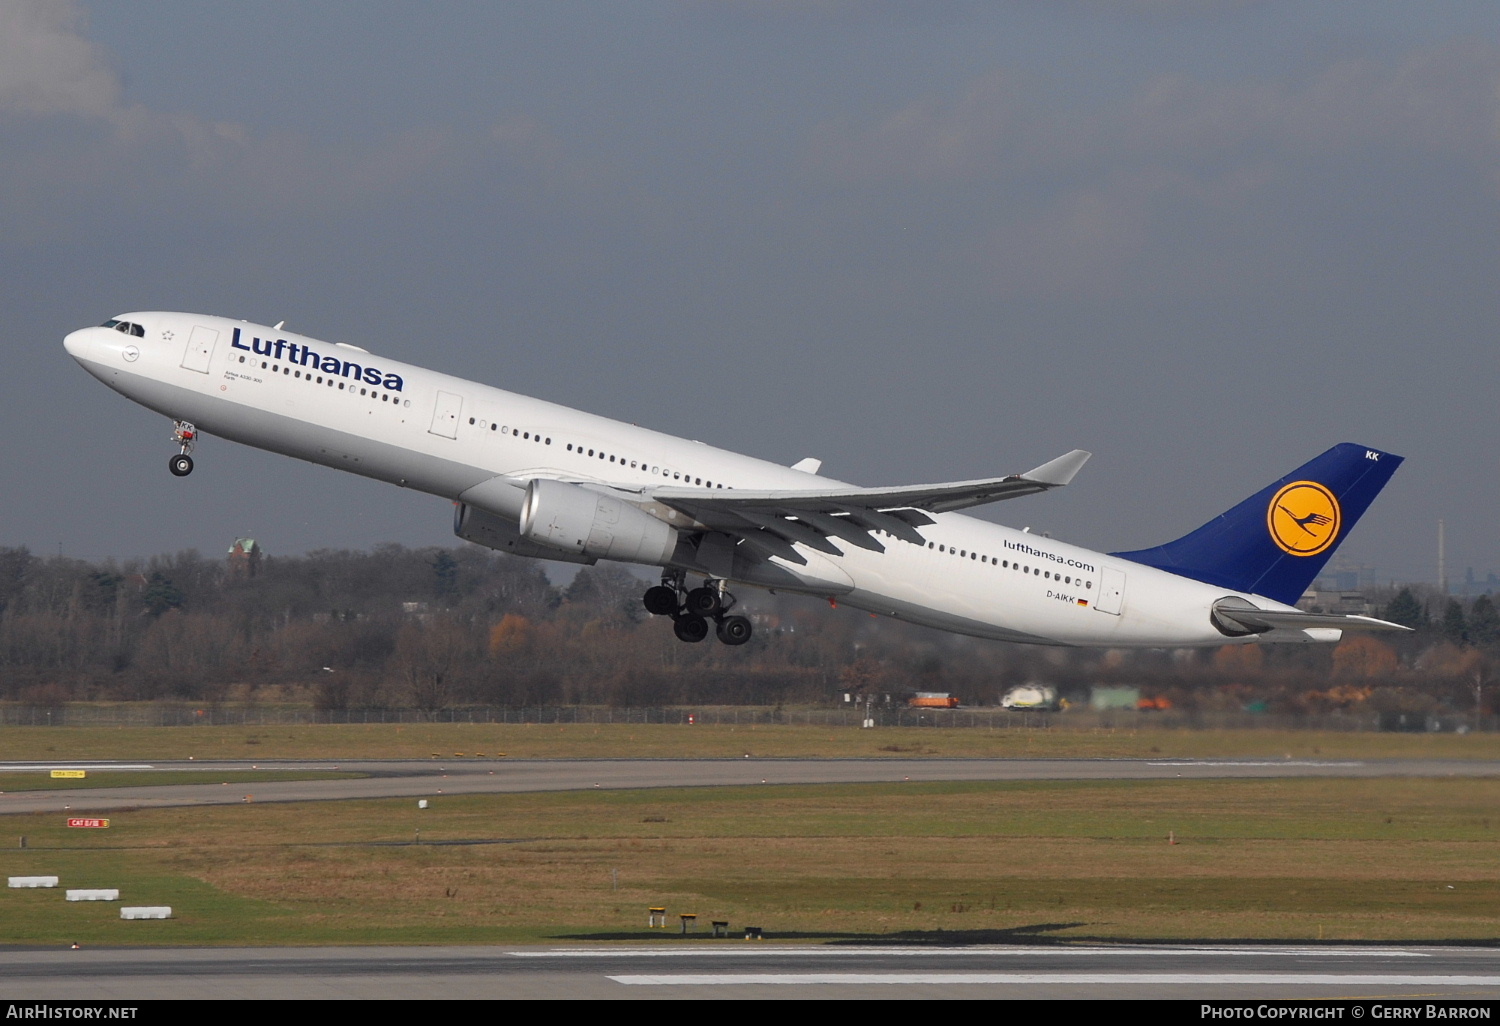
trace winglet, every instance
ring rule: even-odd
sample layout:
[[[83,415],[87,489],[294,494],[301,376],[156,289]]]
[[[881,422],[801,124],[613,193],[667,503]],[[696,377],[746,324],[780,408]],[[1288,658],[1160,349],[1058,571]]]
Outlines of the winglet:
[[[1078,448],[1068,453],[1020,475],[1022,479],[1051,487],[1058,487],[1067,485],[1090,458],[1092,453]]]
[[[809,457],[801,460],[791,465],[791,469],[813,474],[819,473],[822,463],[821,459]]]

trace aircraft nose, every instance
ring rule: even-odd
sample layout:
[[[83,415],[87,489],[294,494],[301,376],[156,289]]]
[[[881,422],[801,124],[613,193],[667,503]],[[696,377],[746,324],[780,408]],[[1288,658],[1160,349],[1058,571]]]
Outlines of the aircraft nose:
[[[64,346],[69,355],[81,363],[90,359],[93,350],[92,329],[85,328],[70,333],[64,337]]]

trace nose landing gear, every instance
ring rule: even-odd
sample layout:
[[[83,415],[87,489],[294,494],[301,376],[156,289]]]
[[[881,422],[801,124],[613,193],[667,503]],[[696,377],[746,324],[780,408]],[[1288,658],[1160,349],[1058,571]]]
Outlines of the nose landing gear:
[[[644,607],[652,614],[672,617],[674,633],[680,640],[689,643],[701,642],[709,634],[708,620],[713,619],[715,626],[715,633],[721,643],[731,646],[742,645],[751,639],[753,628],[749,618],[727,614],[737,601],[725,588],[725,582],[709,580],[701,587],[688,591],[685,586],[685,573],[676,571],[664,575],[661,585],[648,589],[643,598]]]
[[[190,454],[195,444],[197,433],[193,424],[183,421],[174,421],[173,441],[179,445],[180,452],[169,460],[169,470],[174,476],[185,477],[193,471],[194,463]]]

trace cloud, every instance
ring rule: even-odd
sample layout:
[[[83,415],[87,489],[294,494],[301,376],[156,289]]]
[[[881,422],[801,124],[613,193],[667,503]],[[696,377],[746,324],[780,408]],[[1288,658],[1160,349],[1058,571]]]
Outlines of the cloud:
[[[1308,155],[1347,152],[1370,146],[1490,157],[1500,148],[1500,49],[1485,43],[1461,40],[1411,53],[1393,66],[1363,59],[1334,62],[1304,82],[1267,81],[1207,82],[1182,73],[1156,75],[1124,98],[1090,107],[1046,109],[1041,86],[1002,69],[981,75],[950,101],[916,100],[863,127],[832,123],[818,127],[811,144],[809,162],[821,175],[848,182],[882,180],[963,181],[1043,171],[1087,161],[1140,160],[1202,162],[1249,150]]]
[[[1025,119],[1037,106],[1028,94],[1027,83],[1007,70],[996,70],[979,77],[948,104],[931,98],[912,102],[892,112],[872,126],[862,128],[838,123],[821,124],[814,132],[808,159],[817,174],[846,183],[886,181],[939,182],[991,177],[1008,172],[1034,130]]]
[[[1093,101],[1051,102],[1049,84],[998,69],[977,77],[953,97],[916,99],[862,125],[831,121],[814,130],[805,161],[815,179],[873,210],[899,210],[906,219],[962,201],[973,210],[972,222],[950,238],[953,262],[973,266],[994,290],[1057,295],[1116,295],[1159,287],[1251,288],[1279,273],[1262,224],[1285,218],[1285,206],[1351,179],[1380,189],[1419,188],[1427,169],[1437,163],[1491,186],[1492,196],[1500,200],[1500,49],[1487,43],[1458,40],[1409,52],[1396,61],[1342,60],[1329,62],[1301,78],[1210,81],[1183,73],[1158,74],[1122,96]]]
[[[84,18],[71,0],[0,0],[0,112],[30,115],[71,114],[101,116],[116,110],[120,101],[121,85],[102,50],[83,36]]]
[[[215,223],[247,215],[265,223],[378,208],[396,197],[454,187],[469,191],[501,185],[511,205],[549,207],[589,185],[561,141],[543,125],[523,116],[503,118],[490,129],[462,132],[442,126],[427,126],[375,136],[330,139],[209,119],[190,112],[161,110],[128,101],[106,50],[86,37],[86,20],[73,0],[0,0],[0,197],[26,197],[27,202],[0,204],[0,228],[13,242],[64,237],[71,231],[98,230],[101,215],[116,227],[145,220],[196,218]]]
[[[1151,81],[1119,111],[1121,128],[1136,150],[1147,149],[1181,157],[1226,153],[1249,146],[1273,148],[1286,155],[1321,155],[1345,153],[1370,147],[1474,156],[1493,155],[1500,137],[1500,50],[1487,43],[1460,40],[1410,53],[1392,66],[1366,59],[1334,62],[1303,83],[1256,81],[1213,85],[1182,75],[1162,75]]]

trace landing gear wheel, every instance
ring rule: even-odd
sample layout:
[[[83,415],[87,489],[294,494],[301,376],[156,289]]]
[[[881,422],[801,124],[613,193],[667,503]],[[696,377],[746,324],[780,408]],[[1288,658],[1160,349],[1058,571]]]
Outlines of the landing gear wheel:
[[[699,617],[711,617],[720,612],[722,605],[720,592],[716,588],[706,587],[695,588],[687,594],[685,607],[688,612]]]
[[[648,589],[643,597],[643,603],[647,611],[653,615],[674,615],[678,609],[678,597],[675,589],[665,586],[657,586]]]
[[[753,630],[751,622],[747,618],[736,615],[725,617],[718,622],[716,632],[719,641],[728,646],[739,646],[750,640]]]
[[[639,600],[645,603],[646,611],[653,616],[669,616],[676,612],[676,588],[669,588],[665,585],[658,585],[653,588],[646,588],[646,594]]]
[[[174,476],[185,477],[192,472],[194,464],[190,454],[194,447],[197,437],[197,428],[187,421],[174,420],[172,440],[179,448],[179,454],[169,460],[169,469]]]
[[[692,615],[685,615],[674,619],[674,632],[679,640],[690,643],[702,642],[708,635],[708,622],[701,617]]]

